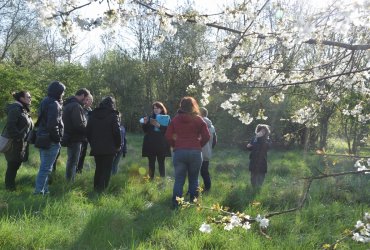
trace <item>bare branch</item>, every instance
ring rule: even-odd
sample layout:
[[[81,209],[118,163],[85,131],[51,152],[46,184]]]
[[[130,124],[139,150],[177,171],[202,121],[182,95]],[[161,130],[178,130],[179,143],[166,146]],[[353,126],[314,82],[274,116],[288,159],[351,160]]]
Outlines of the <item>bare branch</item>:
[[[272,85],[264,86],[249,86],[249,88],[258,88],[262,89],[274,87],[293,86],[295,86],[308,83],[312,83],[324,80],[330,79],[335,77],[353,74],[366,71],[370,71],[370,67],[366,68],[353,71],[345,72],[333,75],[326,76],[321,78],[314,79],[306,81],[297,82],[287,83],[278,84],[271,86]]]
[[[330,46],[339,47],[354,51],[357,50],[369,50],[370,48],[370,44],[360,45],[355,45],[338,42],[323,40],[319,41],[316,39],[310,39],[304,42],[304,43],[317,45],[318,44],[328,45]]]

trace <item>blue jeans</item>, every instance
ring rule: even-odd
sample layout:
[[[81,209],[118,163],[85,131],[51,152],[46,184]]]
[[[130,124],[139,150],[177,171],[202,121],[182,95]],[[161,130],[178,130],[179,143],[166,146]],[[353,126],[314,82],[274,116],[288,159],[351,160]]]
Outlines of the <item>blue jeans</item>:
[[[41,160],[39,171],[37,175],[36,180],[35,193],[37,194],[41,193],[44,194],[49,192],[48,187],[48,178],[50,173],[52,172],[53,166],[61,146],[60,145],[59,143],[52,143],[50,148],[48,149],[39,149],[40,155],[40,162]]]
[[[112,166],[112,170],[111,174],[113,175],[117,174],[118,170],[118,166],[121,158],[122,158],[123,154],[123,152],[121,149],[115,156],[113,160]]]
[[[66,166],[66,177],[67,181],[74,181],[74,180],[76,173],[77,166],[79,159],[81,151],[81,148],[82,142],[72,142],[67,148],[67,157],[68,155]]]
[[[188,176],[189,188],[188,188],[190,196],[190,201],[194,201],[194,198],[198,196],[198,177],[199,173],[202,163],[202,154],[200,150],[193,150],[181,149],[175,151],[173,155],[173,162],[175,173],[175,179],[173,191],[172,202],[174,206],[178,205],[175,197],[182,197],[183,193],[183,188],[187,174]]]

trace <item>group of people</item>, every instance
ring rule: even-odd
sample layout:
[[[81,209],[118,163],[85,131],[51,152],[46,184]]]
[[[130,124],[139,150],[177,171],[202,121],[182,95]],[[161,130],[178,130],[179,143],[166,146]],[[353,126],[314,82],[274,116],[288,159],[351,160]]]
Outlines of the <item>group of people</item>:
[[[40,165],[36,180],[34,194],[49,194],[48,183],[60,152],[61,146],[67,147],[66,178],[68,182],[74,181],[76,173],[82,173],[83,166],[88,144],[89,142],[91,150],[90,155],[94,157],[96,165],[94,179],[94,188],[97,192],[101,192],[108,186],[111,175],[116,173],[119,160],[126,152],[125,130],[121,122],[119,113],[116,109],[115,99],[110,96],[104,98],[94,110],[91,109],[93,98],[90,92],[84,88],[77,91],[74,96],[69,97],[63,102],[64,93],[66,88],[64,84],[58,81],[54,81],[48,86],[47,95],[41,102],[38,111],[37,123],[33,124],[30,114],[31,96],[29,91],[22,91],[13,94],[14,103],[8,105],[6,112],[8,118],[2,135],[12,139],[12,145],[9,150],[4,153],[7,163],[7,168],[5,176],[5,189],[12,191],[16,189],[15,180],[17,172],[22,163],[28,159],[29,143],[34,143],[39,150],[40,156]],[[31,139],[33,134],[37,135],[35,140]]]
[[[40,103],[37,122],[33,124],[30,114],[31,94],[25,90],[13,94],[15,102],[7,106],[7,121],[3,133],[7,137],[13,139],[12,147],[4,154],[7,161],[7,168],[5,178],[5,187],[9,190],[15,190],[15,180],[17,172],[22,163],[28,159],[28,149],[32,130],[36,132],[35,147],[39,147],[40,155],[40,166],[36,179],[35,194],[48,194],[48,180],[60,153],[61,146],[67,147],[66,175],[67,181],[73,181],[76,174],[82,172],[84,160],[89,142],[91,148],[90,155],[94,157],[96,167],[94,177],[94,190],[100,192],[107,188],[111,175],[117,173],[117,168],[120,157],[125,156],[127,148],[124,128],[113,97],[109,96],[104,98],[94,110],[91,109],[93,98],[90,92],[85,88],[78,90],[75,94],[62,102],[66,86],[57,80],[48,85],[47,95]],[[175,117],[171,120],[163,103],[157,101],[152,104],[152,115],[141,118],[142,128],[145,134],[142,149],[142,156],[148,158],[148,171],[150,179],[154,179],[156,162],[158,162],[159,175],[165,178],[165,157],[172,157],[175,178],[173,190],[172,203],[174,207],[178,206],[177,197],[183,197],[183,188],[187,176],[189,184],[188,191],[191,201],[198,196],[199,187],[198,178],[200,172],[203,179],[205,192],[211,189],[211,180],[209,172],[209,164],[217,139],[215,128],[209,118],[207,108],[199,107],[196,100],[192,97],[182,97]],[[270,131],[268,125],[259,124],[256,129],[256,135],[246,147],[251,150],[250,159],[251,182],[254,188],[262,185],[267,169],[267,151],[270,145],[269,138]],[[171,156],[171,147],[174,152]]]
[[[180,102],[179,108],[176,115],[173,120],[168,119],[166,123],[161,124],[158,120],[159,116],[163,115],[167,115],[167,108],[160,102],[154,102],[152,105],[153,113],[148,117],[144,117],[142,121],[142,127],[145,134],[142,149],[142,156],[148,158],[149,166],[149,175],[150,179],[154,179],[155,165],[157,160],[159,171],[161,177],[165,177],[165,157],[171,157],[170,146],[173,150],[172,159],[175,172],[175,179],[172,198],[173,206],[177,206],[176,197],[182,197],[185,180],[188,176],[189,187],[188,192],[191,200],[198,196],[198,176],[200,172],[204,182],[204,190],[207,191],[211,188],[211,180],[208,168],[210,159],[212,152],[212,148],[217,144],[217,138],[214,126],[211,121],[207,118],[208,112],[205,108],[200,108],[194,98],[190,97],[183,97]]]

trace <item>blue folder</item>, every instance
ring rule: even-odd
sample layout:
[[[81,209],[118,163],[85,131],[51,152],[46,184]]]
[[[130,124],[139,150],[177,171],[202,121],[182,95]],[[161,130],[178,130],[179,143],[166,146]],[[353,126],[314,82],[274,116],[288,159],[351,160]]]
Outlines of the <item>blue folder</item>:
[[[156,114],[156,119],[158,123],[162,126],[168,126],[168,125],[170,121],[170,116],[168,115],[164,115],[158,114],[157,116]]]
[[[168,125],[170,121],[170,117],[169,115],[165,115],[157,114],[156,117],[157,122],[162,126],[168,126]],[[160,130],[159,128],[155,127],[154,130],[155,131],[159,132]]]

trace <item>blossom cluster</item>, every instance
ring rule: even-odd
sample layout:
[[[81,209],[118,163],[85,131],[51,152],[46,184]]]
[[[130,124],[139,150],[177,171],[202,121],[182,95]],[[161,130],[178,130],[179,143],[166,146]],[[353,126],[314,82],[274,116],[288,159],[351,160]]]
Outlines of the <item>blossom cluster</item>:
[[[357,171],[369,171],[369,172],[365,172],[370,174],[370,158],[369,157],[366,161],[362,159],[356,161],[354,165],[355,168],[357,168]]]
[[[355,231],[354,229],[353,234],[352,239],[358,242],[366,243],[370,243],[370,213],[365,213],[363,220],[358,220],[355,226]]]
[[[296,111],[294,115],[292,117],[292,121],[301,124],[305,124],[309,127],[314,127],[318,125],[317,119],[317,115],[316,108],[314,104],[309,105],[311,106],[306,106]]]
[[[90,1],[72,0],[59,3],[49,0],[28,0],[46,25],[58,25],[65,36],[80,30],[90,30],[97,27],[112,27],[117,24],[126,25],[129,21],[154,17],[155,23],[159,30],[153,42],[158,45],[175,34],[180,26],[188,22],[203,26],[215,26],[223,27],[208,37],[214,49],[211,53],[199,57],[192,65],[199,70],[199,79],[197,83],[202,89],[201,105],[207,105],[215,83],[224,85],[237,84],[245,86],[239,93],[253,100],[258,96],[258,91],[247,91],[254,88],[267,88],[275,93],[269,98],[272,104],[282,103],[292,87],[311,91],[315,94],[304,97],[313,102],[337,104],[352,92],[365,98],[370,95],[368,86],[369,72],[365,69],[370,67],[370,50],[358,52],[347,48],[353,44],[368,44],[370,5],[369,1],[347,1],[339,0],[323,9],[308,10],[303,8],[299,16],[295,10],[305,6],[298,6],[292,3],[284,3],[278,0],[264,1],[253,0],[247,1],[235,1],[232,6],[226,6],[218,14],[212,15],[203,14],[195,10],[176,11],[165,8],[161,2],[143,1]],[[233,96],[229,101],[226,97],[222,107],[243,123],[249,124],[255,119],[268,119],[262,113],[263,107],[254,117],[240,107],[243,99],[236,100]],[[308,107],[303,105],[293,114],[292,121],[309,125],[314,127],[317,123],[315,118],[320,111],[319,107]],[[356,103],[353,109],[345,108],[343,114],[356,117],[358,121],[364,123],[370,120],[370,115],[359,112],[361,104]],[[89,8],[95,4],[101,12],[97,14]],[[228,74],[231,70],[234,74]]]
[[[246,230],[252,229],[251,228],[251,223],[254,222],[258,222],[260,228],[265,229],[269,226],[269,219],[265,218],[260,215],[259,215],[254,219],[253,219],[248,215],[246,215],[242,213],[230,213],[232,214],[226,216],[222,216],[222,218],[218,219],[211,219],[211,223],[222,225],[225,231],[229,231],[235,228],[242,228]],[[199,230],[204,233],[210,233],[212,230],[211,224],[205,223],[204,223],[200,226]]]
[[[364,113],[363,110],[363,104],[361,101],[360,103],[356,104],[353,109],[343,109],[342,113],[347,116],[349,116],[356,117],[358,122],[365,123],[370,120],[370,114]],[[348,105],[347,106],[348,108]]]

